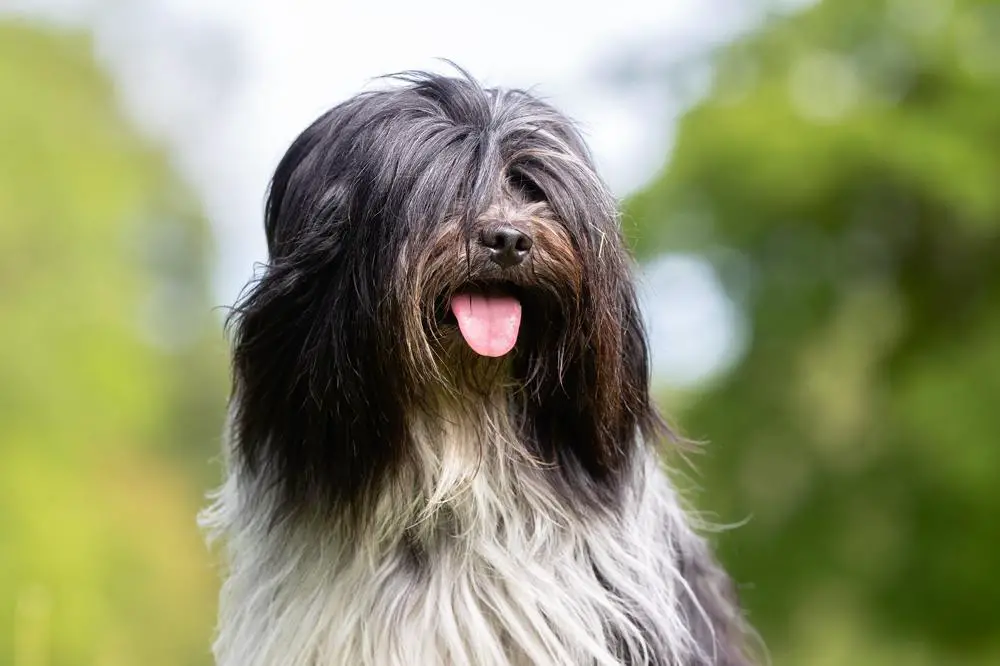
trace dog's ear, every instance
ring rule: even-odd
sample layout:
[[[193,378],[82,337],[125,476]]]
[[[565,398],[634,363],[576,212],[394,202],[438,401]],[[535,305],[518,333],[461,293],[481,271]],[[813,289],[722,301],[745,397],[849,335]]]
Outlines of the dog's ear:
[[[389,270],[381,257],[355,250],[372,228],[347,223],[355,206],[333,168],[326,168],[310,149],[311,127],[290,149],[276,171],[266,207],[266,225],[271,258],[262,276],[250,286],[232,314],[234,383],[232,437],[235,458],[250,474],[266,475],[288,508],[307,506],[349,509],[364,505],[364,494],[401,454],[406,434],[401,388],[394,385],[394,346],[386,341],[393,332],[386,326],[377,287],[390,279],[380,271]]]
[[[666,430],[649,396],[650,372],[649,351],[634,288],[631,261],[622,241],[616,201],[598,175],[581,137],[571,125],[550,108],[533,102],[546,131],[525,133],[526,145],[507,166],[521,181],[529,182],[569,234],[579,266],[579,283],[558,296],[560,313],[551,313],[539,341],[519,370],[527,385],[527,427],[541,453],[550,461],[558,462],[576,492],[594,490],[596,504],[608,506],[607,493],[623,488],[622,478],[635,456],[635,439],[641,436],[653,440]]]
[[[649,389],[650,369],[648,345],[635,293],[627,255],[619,243],[608,243],[601,256],[584,248],[580,249],[584,277],[578,303],[568,315],[561,340],[550,353],[544,374],[535,372],[539,385],[531,391],[530,422],[534,424],[538,444],[547,457],[559,461],[559,467],[574,475],[583,474],[588,482],[586,487],[597,492],[621,488],[620,479],[633,460],[635,440],[641,436],[653,441],[664,433],[665,427],[651,400]],[[595,496],[595,500],[606,503],[607,497]]]

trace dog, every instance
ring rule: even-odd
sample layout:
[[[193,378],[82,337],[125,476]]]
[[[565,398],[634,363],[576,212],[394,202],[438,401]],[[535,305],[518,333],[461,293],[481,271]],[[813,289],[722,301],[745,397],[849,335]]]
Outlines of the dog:
[[[201,518],[203,527],[226,542],[227,564],[214,651],[219,666],[578,666],[582,665],[743,666],[751,664],[748,628],[729,582],[665,474],[657,447],[672,436],[650,397],[649,354],[617,208],[574,124],[549,104],[523,90],[485,88],[462,70],[456,76],[414,72],[391,76],[392,85],[359,94],[325,113],[295,139],[274,172],[264,211],[269,261],[245,290],[231,316],[234,376],[225,443],[226,480]]]

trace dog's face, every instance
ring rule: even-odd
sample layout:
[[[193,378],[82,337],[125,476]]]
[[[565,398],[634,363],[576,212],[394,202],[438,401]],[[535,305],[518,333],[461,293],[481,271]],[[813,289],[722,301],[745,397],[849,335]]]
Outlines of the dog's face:
[[[524,92],[485,90],[468,79],[413,74],[402,88],[360,95],[328,112],[298,137],[277,168],[268,199],[265,224],[271,261],[236,309],[233,410],[236,453],[251,473],[271,475],[291,506],[309,501],[356,508],[409,458],[412,417],[443,395],[471,402],[499,393],[535,455],[552,462],[557,483],[597,503],[608,503],[629,460],[628,442],[655,429],[659,419],[649,402],[647,350],[613,202],[572,124],[549,106]]]

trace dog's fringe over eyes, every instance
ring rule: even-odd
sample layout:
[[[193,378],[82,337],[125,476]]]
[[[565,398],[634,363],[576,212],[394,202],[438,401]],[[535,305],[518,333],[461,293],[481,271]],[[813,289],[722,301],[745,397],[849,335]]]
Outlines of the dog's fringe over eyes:
[[[295,140],[276,169],[264,210],[269,262],[238,303],[231,318],[234,381],[227,441],[228,479],[203,517],[204,526],[227,540],[230,570],[222,593],[216,655],[220,666],[325,666],[661,664],[681,666],[749,664],[744,623],[732,597],[732,586],[693,529],[660,467],[655,445],[669,435],[650,398],[648,352],[615,205],[575,127],[555,109],[524,91],[484,88],[464,73],[456,78],[415,72],[396,75],[397,85],[355,96],[319,118]]]

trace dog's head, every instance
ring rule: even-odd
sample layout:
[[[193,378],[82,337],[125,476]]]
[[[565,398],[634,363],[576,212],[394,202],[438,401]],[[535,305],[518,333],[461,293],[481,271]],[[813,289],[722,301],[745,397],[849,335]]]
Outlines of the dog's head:
[[[356,506],[409,456],[412,416],[447,400],[471,405],[485,397],[506,401],[520,436],[576,496],[607,503],[628,463],[636,435],[653,431],[659,422],[649,400],[647,349],[619,227],[616,206],[572,123],[550,106],[524,92],[482,88],[470,79],[414,74],[402,76],[404,86],[361,94],[325,113],[296,139],[276,169],[267,201],[265,225],[270,258],[265,270],[234,311],[234,431],[236,454],[251,473],[272,475],[290,506],[308,500]]]

